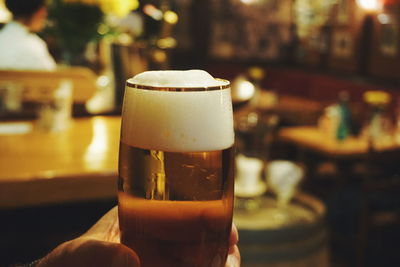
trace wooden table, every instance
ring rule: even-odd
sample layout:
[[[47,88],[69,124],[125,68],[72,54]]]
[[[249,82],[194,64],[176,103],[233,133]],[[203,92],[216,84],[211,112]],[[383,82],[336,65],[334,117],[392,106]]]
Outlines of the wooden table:
[[[348,158],[363,157],[370,149],[367,138],[359,137],[353,137],[351,136],[341,141],[337,140],[333,137],[326,133],[316,127],[310,126],[304,126],[300,127],[292,127],[282,128],[279,132],[279,140],[292,143],[304,149],[312,150],[316,152],[327,156],[341,158]],[[382,138],[378,143],[373,143],[373,150],[382,152],[399,149],[400,145],[396,143],[394,139],[389,137],[390,138]]]
[[[312,151],[332,157],[337,157],[341,158],[348,157],[356,157],[361,156],[368,152],[368,143],[365,139],[350,137],[342,141],[339,141],[318,129],[317,127],[307,126],[302,127],[292,127],[282,128],[279,132],[279,138],[280,140],[294,144],[302,149],[312,150]]]
[[[294,146],[300,151],[300,161],[304,162],[308,170],[308,175],[313,175],[314,167],[320,162],[324,160],[329,160],[335,162],[338,168],[339,174],[344,180],[349,174],[351,165],[356,162],[366,162],[368,159],[370,148],[369,142],[366,138],[358,137],[350,137],[342,141],[338,141],[333,137],[317,128],[312,126],[304,126],[300,127],[291,127],[283,128],[279,131],[278,136],[279,140]],[[373,148],[376,155],[382,154],[382,157],[390,153],[400,153],[400,146],[395,142],[393,138],[386,139],[382,138],[379,143],[374,143]]]
[[[40,205],[111,198],[116,196],[117,188],[117,173],[120,125],[120,117],[97,117],[79,118],[73,119],[69,128],[61,132],[48,132],[36,129],[34,121],[15,122],[16,126],[31,128],[27,133],[0,133],[0,208],[2,209]],[[0,130],[6,127],[11,124],[0,123]]]

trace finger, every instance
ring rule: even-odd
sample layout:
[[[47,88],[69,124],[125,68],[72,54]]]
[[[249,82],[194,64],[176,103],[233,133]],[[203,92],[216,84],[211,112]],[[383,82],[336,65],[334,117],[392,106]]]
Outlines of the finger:
[[[82,256],[78,257],[80,263],[87,263],[80,266],[95,266],[128,267],[139,267],[139,259],[136,253],[132,250],[124,245],[116,243],[104,242],[96,240],[92,240],[94,241],[89,241],[79,248],[78,252],[73,256],[80,255]],[[78,264],[73,266],[79,266]]]
[[[240,261],[241,261],[240,257],[240,253],[237,245],[233,246],[230,252],[229,252],[225,266],[226,267],[240,267]]]
[[[113,208],[108,212],[94,225],[86,232],[83,236],[97,239],[107,241],[119,243],[119,239],[120,235],[118,221],[118,208],[117,206]]]
[[[38,264],[38,267],[68,267],[72,266],[77,267],[93,266],[140,267],[140,262],[136,253],[129,248],[121,244],[101,241],[97,240],[92,240],[85,238],[79,238],[74,240],[64,243],[55,249]]]
[[[230,236],[229,245],[231,247],[232,247],[238,243],[239,239],[238,231],[237,228],[233,222],[232,224],[232,228]]]
[[[119,266],[126,267],[140,267],[140,261],[138,255],[131,249],[124,245],[120,244],[113,244],[114,247],[115,245],[118,253],[114,254],[112,258],[112,262],[111,266],[114,267],[121,267]],[[99,266],[101,265],[96,265]]]
[[[86,234],[90,234],[94,232],[98,232],[103,229],[107,228],[110,224],[113,224],[117,219],[118,221],[118,208],[117,206],[113,208],[104,215],[88,230]]]

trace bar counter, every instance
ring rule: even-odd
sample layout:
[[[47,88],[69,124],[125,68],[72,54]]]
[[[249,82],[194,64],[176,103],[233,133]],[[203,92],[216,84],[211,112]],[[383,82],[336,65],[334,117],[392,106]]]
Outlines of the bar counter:
[[[51,132],[37,129],[35,121],[28,121],[8,123],[0,123],[0,209],[7,209],[12,208],[103,199],[116,197],[117,187],[117,175],[120,122],[120,117],[114,116],[97,116],[84,118],[74,118],[67,129],[60,132]],[[15,129],[8,132],[7,129]]]

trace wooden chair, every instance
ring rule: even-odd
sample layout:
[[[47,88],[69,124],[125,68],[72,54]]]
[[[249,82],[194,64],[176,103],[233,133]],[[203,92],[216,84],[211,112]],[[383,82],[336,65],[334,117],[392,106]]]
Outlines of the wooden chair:
[[[57,89],[61,81],[66,80],[72,81],[73,85],[73,100],[74,104],[83,104],[93,96],[96,90],[96,76],[90,69],[82,67],[73,67],[69,68],[63,68],[53,71],[20,70],[0,70],[0,84],[10,82],[14,83],[22,88],[22,102],[40,102],[47,98],[53,91]]]
[[[400,156],[400,148],[396,148],[386,151],[370,151],[366,159],[367,171],[362,183],[362,207],[360,221],[360,228],[358,240],[358,262],[357,266],[364,266],[368,252],[368,244],[373,244],[372,233],[375,232],[381,233],[381,230],[390,226],[395,228],[398,233],[400,230],[400,166],[399,162]]]

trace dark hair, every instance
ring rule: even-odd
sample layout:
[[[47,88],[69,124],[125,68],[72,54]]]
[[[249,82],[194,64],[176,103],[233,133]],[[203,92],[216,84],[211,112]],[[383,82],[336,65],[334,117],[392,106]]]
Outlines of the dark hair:
[[[13,15],[15,18],[22,17],[29,17],[32,15],[42,7],[46,5],[46,0],[5,0],[5,4],[8,9]]]

